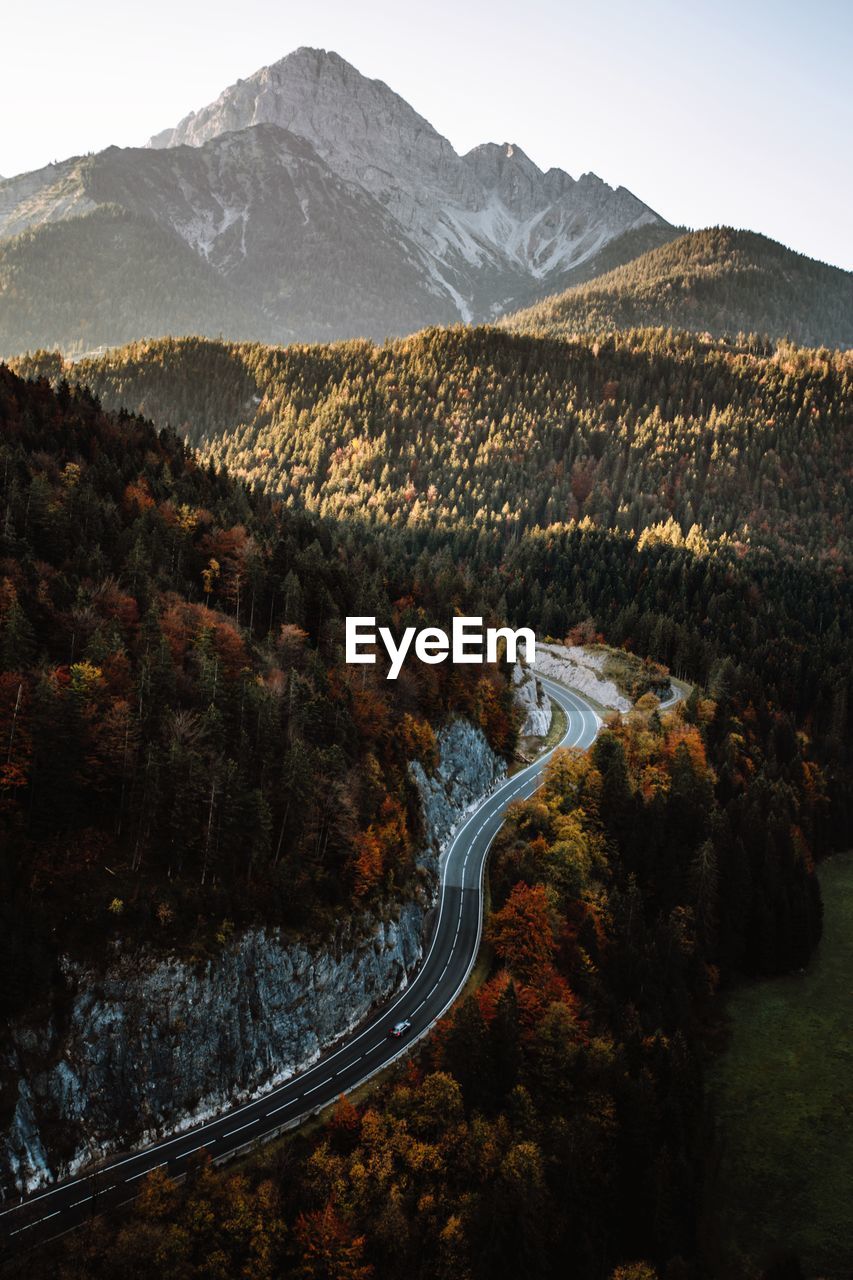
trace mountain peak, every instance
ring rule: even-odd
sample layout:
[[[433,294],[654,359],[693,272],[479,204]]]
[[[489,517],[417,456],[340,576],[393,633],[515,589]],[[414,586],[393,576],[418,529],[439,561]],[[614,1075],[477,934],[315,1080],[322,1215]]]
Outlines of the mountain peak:
[[[463,156],[415,109],[381,80],[368,78],[335,51],[303,46],[227,87],[217,98],[151,139],[147,149],[113,150],[3,182],[0,203],[0,238],[82,216],[109,205],[121,207],[157,233],[177,235],[179,257],[187,245],[206,271],[226,276],[288,334],[335,335],[401,333],[435,321],[489,319],[535,294],[538,280],[558,284],[615,238],[640,225],[667,225],[639,199],[588,174],[579,182],[558,168],[544,173],[515,141],[487,142]]]

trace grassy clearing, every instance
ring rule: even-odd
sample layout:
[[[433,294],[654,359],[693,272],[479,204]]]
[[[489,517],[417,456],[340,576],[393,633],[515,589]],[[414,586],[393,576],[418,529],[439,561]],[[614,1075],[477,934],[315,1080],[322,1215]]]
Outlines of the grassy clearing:
[[[820,876],[825,906],[824,937],[806,973],[744,987],[729,998],[730,1044],[710,1071],[709,1086],[717,1121],[717,1163],[709,1176],[703,1232],[710,1273],[716,1276],[753,1276],[762,1260],[778,1248],[798,1251],[806,1276],[848,1280],[853,1264],[853,851],[825,862]]]
[[[551,703],[552,709],[552,718],[549,731],[541,744],[540,753],[547,752],[557,745],[565,735],[568,727],[568,717],[561,705],[552,699]]]

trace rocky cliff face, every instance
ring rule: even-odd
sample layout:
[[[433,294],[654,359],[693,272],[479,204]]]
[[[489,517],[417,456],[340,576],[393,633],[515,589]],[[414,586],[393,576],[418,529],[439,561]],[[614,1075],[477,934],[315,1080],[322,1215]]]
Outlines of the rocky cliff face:
[[[513,669],[514,703],[525,716],[519,731],[520,737],[533,736],[546,736],[551,726],[552,716],[552,705],[541,684],[530,669],[518,662]]]
[[[302,48],[225,90],[216,101],[152,138],[148,145],[157,149],[184,145],[199,146],[224,133],[264,123],[280,126],[308,140],[332,170],[370,193],[396,219],[403,234],[427,255],[424,262],[439,288],[456,303],[462,319],[483,318],[482,273],[505,293],[523,289],[523,282],[583,262],[614,237],[645,223],[665,224],[661,218],[624,188],[613,189],[591,173],[577,181],[557,167],[543,173],[516,144],[485,144],[460,157],[449,142],[382,81],[368,79],[333,51]]]
[[[445,841],[465,811],[490,788],[505,769],[478,729],[458,720],[438,733],[439,764],[433,777],[414,764],[411,775],[421,795],[425,836],[419,889],[408,903],[389,904],[381,914],[342,922],[332,938],[316,945],[290,941],[275,929],[251,929],[232,941],[218,956],[196,967],[178,958],[126,953],[118,956],[105,973],[95,973],[69,959],[66,964],[71,996],[69,1005],[43,1026],[13,1026],[0,1059],[4,1074],[17,1079],[17,1094],[0,1143],[0,1195],[15,1195],[73,1172],[98,1156],[182,1128],[284,1080],[313,1061],[323,1049],[360,1022],[370,1009],[404,984],[420,959],[436,890],[438,859]]]
[[[505,763],[494,756],[479,729],[460,719],[445,727],[439,736],[439,762],[434,774],[428,776],[419,762],[410,764],[410,772],[420,795],[426,835],[425,861],[428,869],[432,870],[455,828],[469,808],[485,794],[506,772]]]

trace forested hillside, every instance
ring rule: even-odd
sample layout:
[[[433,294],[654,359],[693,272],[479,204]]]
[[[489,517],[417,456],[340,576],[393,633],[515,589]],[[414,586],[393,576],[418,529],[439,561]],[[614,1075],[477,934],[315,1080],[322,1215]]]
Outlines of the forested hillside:
[[[258,305],[236,294],[217,273],[173,233],[115,206],[104,206],[69,222],[50,222],[0,242],[0,353],[18,352],[28,347],[61,345],[67,351],[91,350],[105,344],[127,341],[147,333],[159,333],[169,328],[216,336],[226,332],[233,337],[273,339],[279,331]],[[133,294],[128,291],[128,263],[133,263]]]
[[[159,1172],[150,1175],[129,1221],[96,1224],[68,1239],[59,1273],[64,1280],[141,1278],[152,1255],[164,1280],[223,1275],[385,1278],[479,1277],[605,1277],[632,1280],[697,1276],[695,1226],[705,1135],[702,1086],[703,1039],[721,975],[804,962],[820,929],[820,907],[807,846],[820,797],[814,773],[793,755],[784,760],[762,717],[745,727],[732,700],[693,697],[685,709],[661,722],[651,709],[638,711],[601,737],[590,753],[565,753],[552,763],[545,791],[516,806],[493,852],[493,912],[487,934],[494,962],[487,980],[440,1024],[423,1051],[365,1100],[341,1103],[325,1127],[272,1148],[235,1172],[215,1172],[202,1155],[181,1187]],[[37,1275],[56,1275],[50,1255]]]
[[[686,538],[694,551],[725,536],[745,546],[782,544],[824,559],[850,554],[849,512],[853,497],[853,435],[848,424],[853,357],[753,342],[731,343],[647,330],[567,342],[462,328],[430,331],[380,347],[364,342],[282,349],[187,340],[137,344],[63,370],[59,357],[45,354],[16,362],[16,369],[84,381],[112,408],[127,407],[170,425],[214,461],[292,503],[334,518],[354,517],[406,529],[522,531],[576,520],[647,537]]]
[[[203,1161],[181,1189],[155,1173],[130,1220],[97,1224],[38,1261],[52,1277],[136,1277],[155,1264],[164,1277],[301,1272],[305,1277],[564,1275],[598,1278],[643,1258],[619,1277],[690,1276],[704,1151],[702,1062],[717,989],[744,975],[779,973],[804,963],[821,929],[814,859],[851,841],[852,601],[844,524],[847,358],[641,335],[569,346],[486,332],[429,334],[379,350],[363,343],[283,352],[194,341],[140,347],[74,372],[202,442],[211,458],[246,449],[245,473],[284,491],[284,501],[199,462],[183,443],[64,385],[56,359],[30,362],[55,376],[59,391],[1,374],[3,522],[0,642],[0,730],[3,742],[3,941],[12,1009],[38,998],[55,975],[57,949],[143,940],[202,953],[245,921],[264,917],[310,933],[377,894],[412,890],[415,828],[403,762],[432,754],[432,726],[454,709],[477,720],[501,749],[512,746],[512,720],[500,677],[416,664],[393,686],[340,663],[341,616],[373,612],[393,622],[477,612],[576,640],[605,638],[665,662],[700,686],[685,706],[662,722],[651,705],[614,724],[589,754],[558,761],[546,792],[518,808],[496,848],[490,940],[495,963],[476,999],[462,1003],[385,1093],[236,1174],[214,1173]],[[649,515],[616,532],[584,505],[627,474],[644,476],[635,500]],[[255,412],[277,422],[282,455],[255,456],[249,428],[224,433]],[[563,486],[583,518],[535,528],[550,500],[542,474]],[[700,529],[708,487],[730,495],[719,524]],[[752,542],[741,524],[760,496],[769,515]],[[495,491],[507,506],[497,519],[487,513]],[[554,466],[534,458],[543,438]]]
[[[679,329],[718,336],[756,333],[814,346],[853,347],[853,274],[799,254],[759,234],[722,227],[694,232],[645,253],[586,284],[572,287],[500,322],[511,330],[553,337],[646,326]]]
[[[504,668],[487,667],[461,681],[450,667],[416,666],[391,683],[380,668],[346,668],[342,661],[343,615],[372,613],[395,625],[425,614],[436,595],[424,584],[415,607],[404,572],[397,575],[378,547],[307,515],[292,513],[199,462],[179,439],[128,417],[103,414],[86,392],[24,383],[0,365],[0,848],[0,943],[5,1011],[31,1007],[51,991],[60,952],[81,949],[96,955],[114,939],[203,953],[221,931],[257,919],[281,923],[296,933],[323,934],[336,912],[357,910],[377,896],[412,892],[418,825],[417,808],[407,783],[406,760],[434,758],[433,724],[458,711],[482,726],[499,751],[512,748],[513,727]],[[451,591],[435,616],[448,620],[456,603]]]

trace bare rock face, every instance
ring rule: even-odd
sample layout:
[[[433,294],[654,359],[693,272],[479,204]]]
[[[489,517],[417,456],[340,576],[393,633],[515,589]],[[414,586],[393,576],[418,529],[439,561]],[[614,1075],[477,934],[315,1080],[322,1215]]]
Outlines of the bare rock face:
[[[84,238],[91,211],[121,210],[176,242],[174,249],[195,254],[198,267],[226,286],[232,303],[224,318],[230,336],[282,341],[295,338],[322,340],[361,335],[380,337],[454,319],[458,313],[424,270],[415,247],[401,237],[399,224],[369,193],[332,171],[307,140],[272,124],[219,135],[199,147],[180,146],[166,151],[115,148],[0,185],[0,236],[12,237],[30,227],[40,233],[47,253],[51,236],[61,229],[78,240],[65,255],[69,280],[92,252]],[[124,305],[138,287],[148,303],[144,264],[130,254],[123,270]],[[174,302],[165,296],[152,319],[155,333],[174,331]],[[192,331],[222,332],[221,310],[205,328],[206,312],[195,298]],[[137,336],[114,325],[94,329],[101,343]],[[108,232],[94,254],[101,257],[101,277],[110,241]],[[78,306],[85,308],[85,287],[76,287]],[[34,282],[33,272],[18,273]]]
[[[532,736],[546,736],[550,729],[552,718],[552,705],[542,686],[531,669],[517,662],[513,669],[514,703],[525,715],[519,732],[521,737]]]
[[[214,103],[150,139],[149,147],[197,146],[225,132],[265,122],[281,126],[310,141],[331,169],[369,191],[398,222],[403,232],[434,259],[426,266],[455,301],[463,318],[469,319],[477,288],[467,277],[472,267],[504,273],[503,285],[518,288],[517,272],[540,279],[553,270],[582,262],[614,236],[641,224],[664,221],[622,187],[616,191],[591,174],[577,182],[559,168],[543,173],[516,144],[483,144],[461,158],[441,135],[383,82],[366,78],[336,53],[302,48],[224,91]]]
[[[224,91],[214,104],[186,117],[174,130],[167,130],[150,140],[151,147],[197,146],[223,133],[262,123],[277,125],[307,140],[337,173],[360,184],[394,214],[405,229],[414,229],[435,199],[450,199],[463,206],[476,207],[479,193],[476,182],[449,142],[408,104],[381,81],[366,78],[335,52],[302,48]]]
[[[506,773],[505,763],[494,755],[481,731],[462,719],[456,719],[439,733],[439,762],[434,774],[428,777],[419,761],[410,764],[410,773],[419,791],[426,834],[426,855],[436,865],[441,852],[460,820],[472,805],[481,799]]]
[[[356,1025],[376,1005],[404,985],[420,960],[437,884],[438,859],[450,833],[466,811],[506,770],[479,730],[458,719],[438,733],[439,763],[432,777],[413,764],[411,774],[421,796],[424,833],[418,888],[409,901],[388,904],[380,913],[341,921],[332,937],[316,943],[290,940],[274,927],[249,929],[223,946],[219,954],[196,966],[180,958],[127,950],[118,954],[103,973],[67,959],[68,1002],[43,1024],[11,1026],[0,1055],[0,1067],[6,1080],[13,1079],[11,1114],[4,1115],[5,1132],[0,1133],[0,1200],[68,1175],[100,1156],[185,1127],[279,1083],[315,1060],[323,1049]]]
[[[302,48],[225,90],[216,101],[152,138],[146,148],[109,148],[95,156],[78,157],[0,182],[0,280],[11,275],[19,282],[0,322],[0,354],[45,344],[107,343],[186,330],[183,305],[202,318],[194,331],[278,341],[368,336],[380,339],[433,324],[489,319],[552,291],[614,239],[643,224],[668,225],[632,194],[587,174],[577,181],[558,168],[542,172],[516,144],[485,144],[463,156],[384,82],[367,78],[334,52]],[[199,261],[196,275],[182,262],[180,298],[161,287],[162,303],[152,311],[145,237],[124,241],[120,299],[112,288],[92,292],[90,281],[104,279],[112,234],[96,234],[87,214],[127,211],[142,224],[174,238],[176,260],[187,245]],[[201,299],[215,292],[204,273],[211,270],[226,281],[233,314]],[[49,291],[75,298],[80,316],[58,322]],[[34,281],[46,261],[59,264],[47,272],[51,287],[43,297]],[[58,238],[58,225],[77,232]]]

